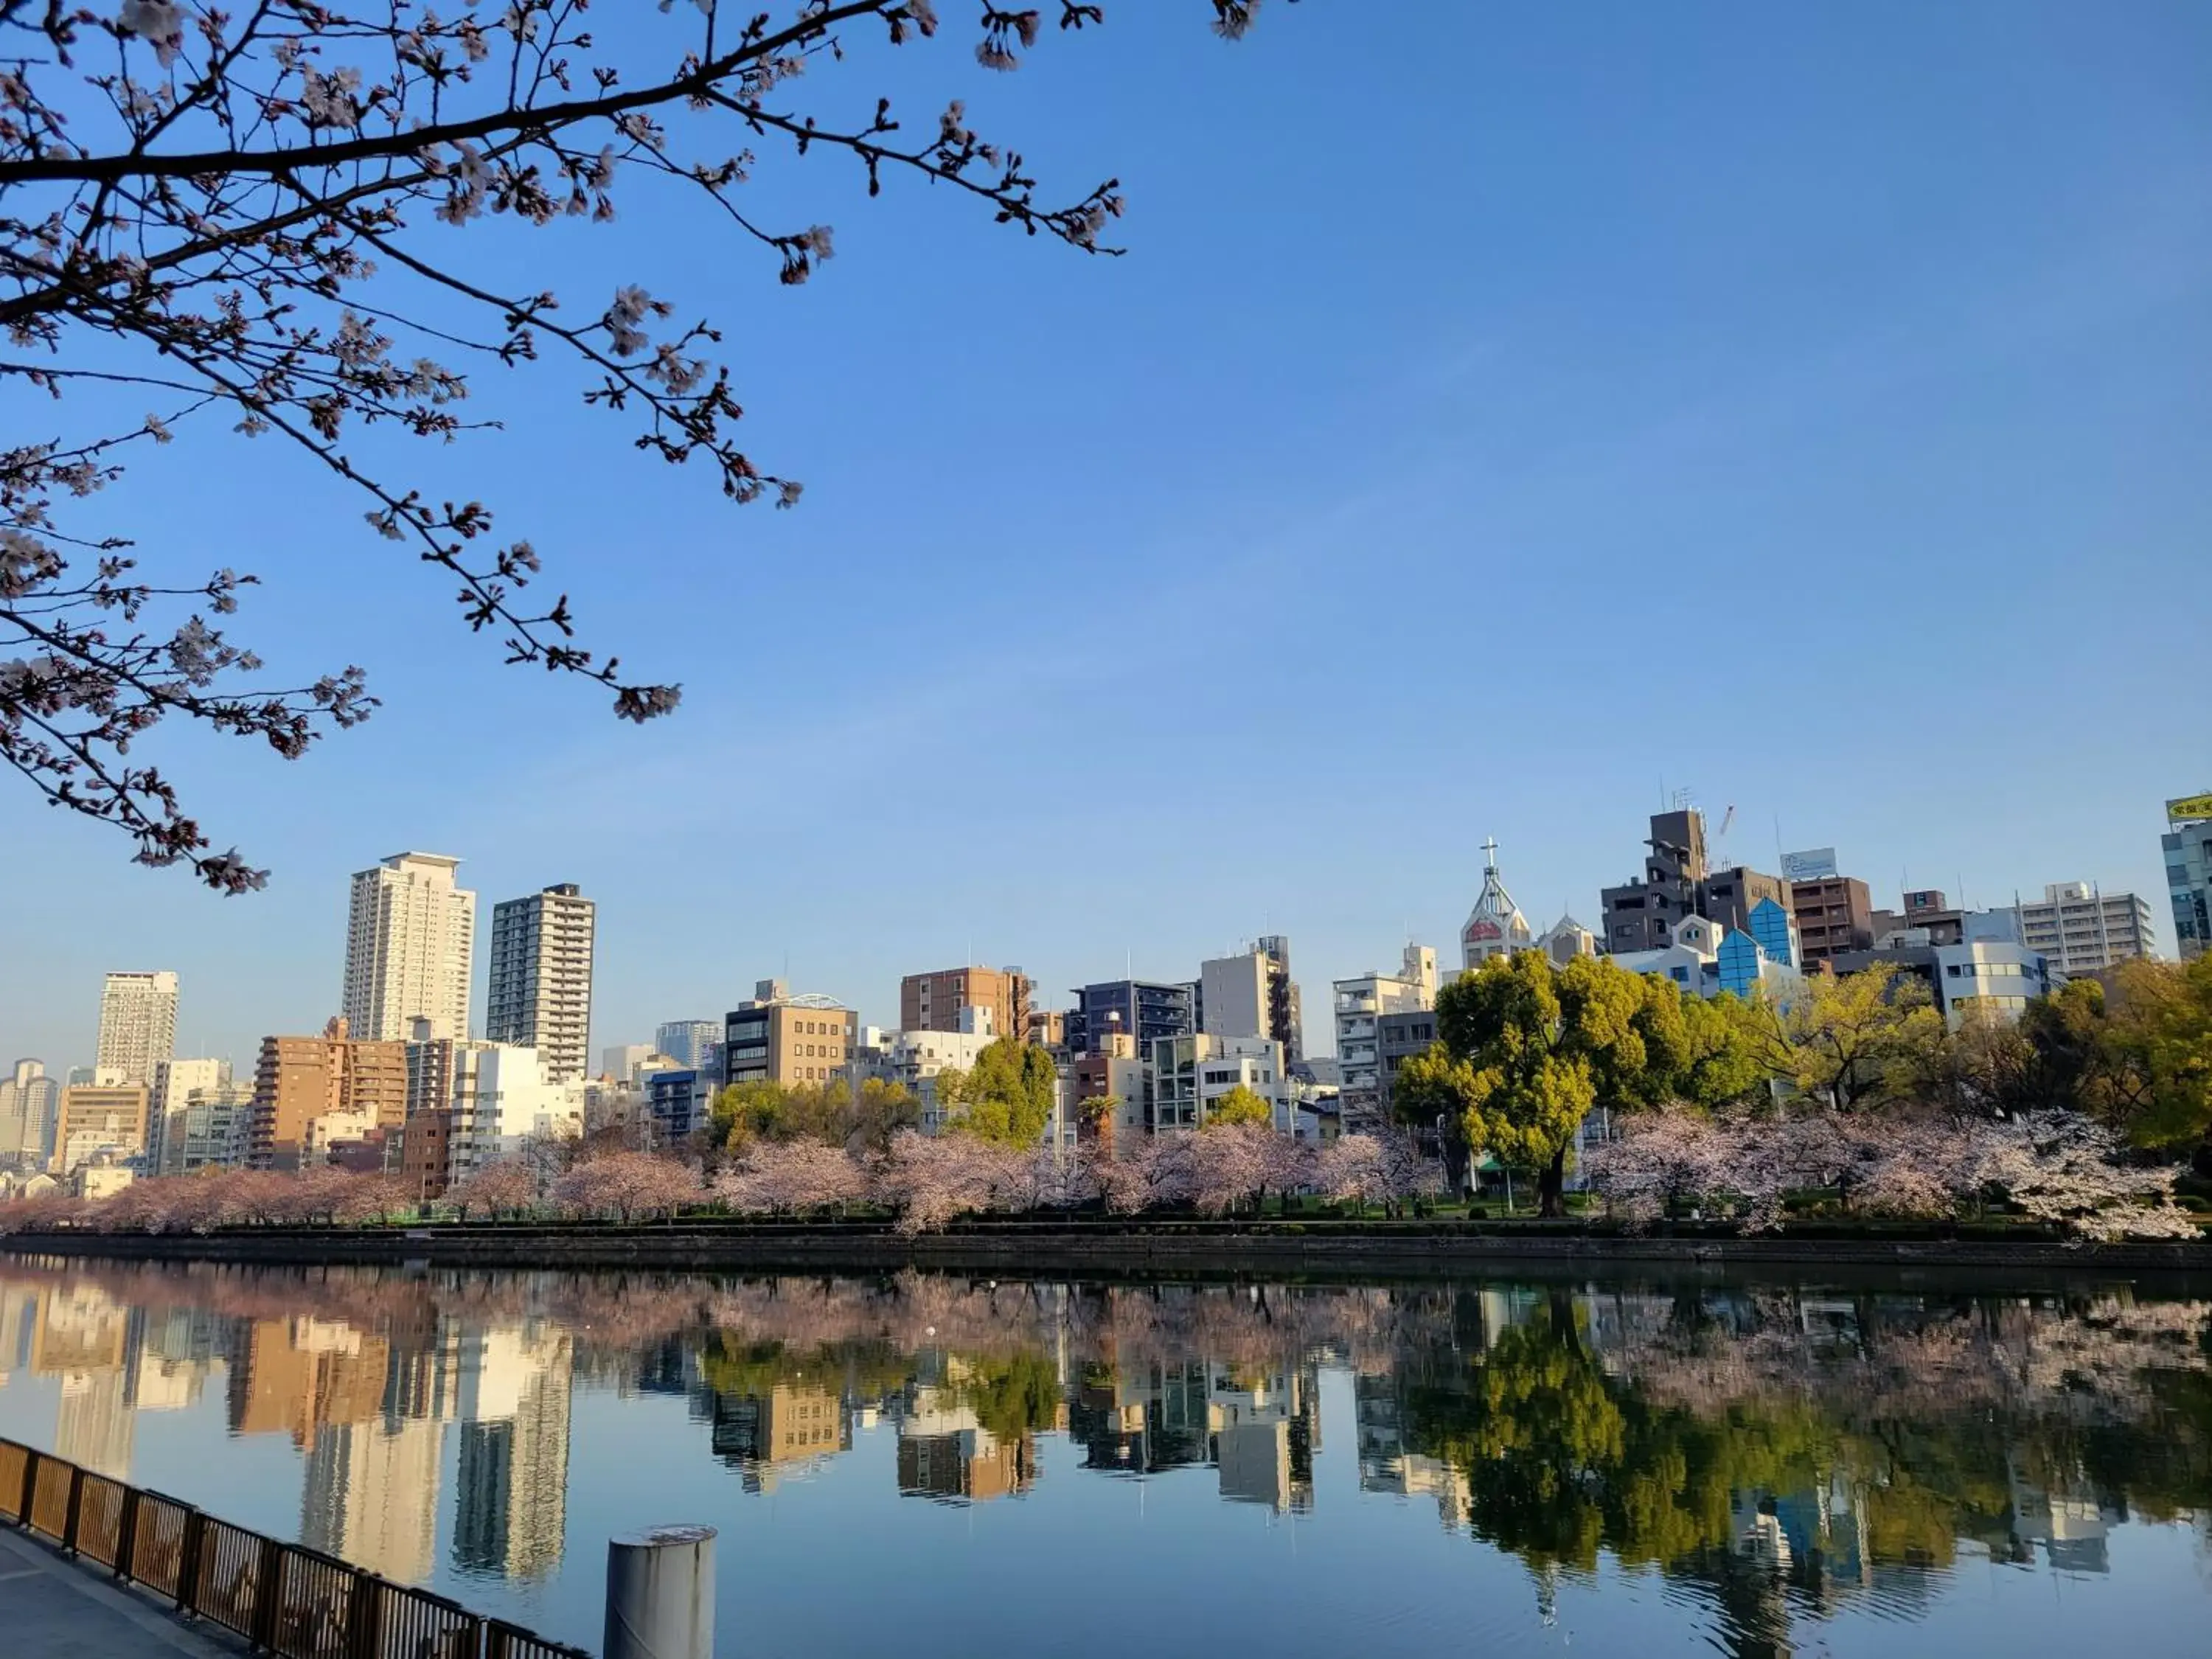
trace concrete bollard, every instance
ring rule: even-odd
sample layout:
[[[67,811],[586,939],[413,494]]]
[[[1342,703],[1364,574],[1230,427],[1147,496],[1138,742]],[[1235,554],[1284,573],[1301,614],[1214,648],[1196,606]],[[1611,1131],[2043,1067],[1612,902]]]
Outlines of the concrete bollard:
[[[672,1524],[615,1537],[609,1543],[604,1659],[714,1659],[715,1600],[714,1527]]]

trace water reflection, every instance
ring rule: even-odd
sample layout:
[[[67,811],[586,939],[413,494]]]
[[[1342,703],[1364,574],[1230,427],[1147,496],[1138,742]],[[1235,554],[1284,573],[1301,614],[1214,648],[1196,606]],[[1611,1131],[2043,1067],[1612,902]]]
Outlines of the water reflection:
[[[2212,1304],[2108,1286],[2010,1297],[1893,1290],[1824,1293],[1744,1285],[1444,1283],[1349,1288],[980,1284],[914,1275],[862,1280],[271,1271],[0,1262],[0,1430],[108,1474],[131,1475],[139,1414],[216,1413],[230,1441],[288,1441],[299,1453],[299,1538],[404,1582],[527,1585],[559,1577],[574,1541],[587,1580],[606,1520],[571,1540],[571,1443],[580,1399],[603,1399],[653,1436],[672,1409],[742,1494],[775,1495],[854,1464],[894,1502],[958,1507],[1041,1499],[1040,1483],[1207,1479],[1221,1501],[1297,1521],[1335,1505],[1432,1508],[1440,1527],[1511,1558],[1527,1574],[1531,1621],[1555,1618],[1563,1593],[1625,1571],[1662,1574],[1669,1605],[1735,1653],[1790,1653],[1809,1624],[1857,1613],[1916,1619],[1944,1595],[1960,1558],[2088,1578],[2115,1572],[2114,1537],[2130,1527],[2196,1525],[2212,1510]],[[234,1515],[218,1440],[197,1500]],[[1324,1455],[1324,1396],[1351,1438],[1334,1466]]]

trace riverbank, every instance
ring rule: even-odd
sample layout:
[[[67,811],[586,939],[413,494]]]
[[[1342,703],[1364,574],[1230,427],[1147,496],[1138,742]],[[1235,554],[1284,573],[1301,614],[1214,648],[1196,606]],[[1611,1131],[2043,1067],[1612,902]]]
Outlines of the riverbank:
[[[1626,1233],[1559,1224],[1261,1222],[1093,1225],[1048,1223],[976,1223],[913,1237],[871,1224],[573,1224],[239,1229],[200,1234],[40,1233],[0,1238],[0,1249],[27,1255],[301,1266],[397,1265],[434,1267],[713,1269],[751,1272],[883,1272],[912,1268],[982,1272],[1001,1276],[1207,1273],[1297,1277],[1459,1272],[1491,1266],[1613,1264],[1817,1267],[2096,1269],[2212,1276],[2212,1241],[2094,1243],[2049,1238],[1835,1228],[1745,1237],[1714,1229]]]

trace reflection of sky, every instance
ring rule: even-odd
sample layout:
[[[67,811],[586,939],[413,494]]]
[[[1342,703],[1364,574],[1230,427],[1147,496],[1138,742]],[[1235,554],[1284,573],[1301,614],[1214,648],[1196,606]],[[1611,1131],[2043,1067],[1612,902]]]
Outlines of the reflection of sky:
[[[1748,1652],[1744,1631],[1789,1620],[1796,1654],[2077,1656],[2106,1651],[2121,1630],[2131,1652],[2200,1652],[2212,1583],[2196,1529],[2140,1524],[2015,1479],[2012,1501],[2023,1518],[2066,1503],[2104,1571],[2054,1571],[2046,1544],[2020,1565],[1963,1543],[1954,1566],[1937,1573],[1857,1558],[1847,1492],[1740,1494],[1737,1530],[1801,1559],[1820,1542],[1826,1503],[1833,1593],[1820,1607],[1741,1559],[1691,1581],[1604,1562],[1594,1576],[1539,1577],[1517,1559],[1441,1525],[1436,1481],[1376,1479],[1347,1369],[1320,1366],[1310,1500],[1285,1504],[1297,1369],[1258,1367],[1215,1394],[1251,1442],[1141,1477],[1085,1468],[1085,1447],[1048,1428],[1033,1434],[1036,1480],[1022,1495],[985,1503],[931,1503],[900,1493],[900,1432],[977,1431],[973,1411],[945,1392],[945,1357],[922,1355],[905,1400],[848,1415],[848,1449],[793,1458],[772,1480],[714,1453],[715,1420],[671,1373],[666,1392],[571,1380],[572,1334],[542,1322],[416,1334],[405,1407],[425,1416],[321,1423],[303,1448],[276,1410],[268,1432],[232,1434],[229,1366],[178,1321],[70,1304],[54,1350],[70,1367],[40,1371],[19,1347],[0,1392],[0,1434],[48,1448],[88,1385],[121,1395],[126,1368],[86,1369],[97,1336],[130,1327],[133,1403],[122,1439],[131,1479],[274,1535],[337,1544],[365,1564],[417,1576],[477,1609],[596,1648],[606,1536],[659,1522],[706,1522],[719,1527],[723,1650],[753,1656],[857,1653],[1120,1656],[1131,1651],[1404,1654]],[[298,1322],[288,1352],[358,1358],[391,1339],[324,1320]],[[360,1400],[356,1378],[302,1368],[336,1401]]]

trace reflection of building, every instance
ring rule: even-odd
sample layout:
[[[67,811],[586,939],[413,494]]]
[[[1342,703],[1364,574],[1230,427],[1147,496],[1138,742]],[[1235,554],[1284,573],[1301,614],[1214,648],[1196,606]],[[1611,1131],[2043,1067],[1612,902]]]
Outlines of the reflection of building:
[[[463,1341],[459,1401],[462,1419],[453,1553],[457,1567],[513,1578],[540,1577],[557,1565],[564,1549],[573,1356],[568,1333],[518,1327],[480,1332]]]
[[[131,1401],[143,1315],[89,1285],[76,1281],[46,1294],[32,1333],[29,1368],[37,1374],[59,1376],[59,1397],[53,1443],[56,1455],[113,1479],[128,1478],[131,1459],[134,1421]]]
[[[1033,1440],[1028,1433],[1005,1442],[979,1426],[938,1433],[909,1434],[902,1428],[897,1448],[897,1479],[901,1492],[949,1502],[984,1501],[1028,1491],[1037,1475]]]
[[[744,1469],[748,1491],[772,1491],[782,1468],[805,1468],[852,1447],[852,1423],[843,1401],[826,1388],[777,1384],[763,1394],[716,1395],[712,1399],[711,1443],[715,1455]]]
[[[385,1389],[389,1344],[340,1322],[301,1318],[255,1321],[246,1331],[242,1352],[233,1360],[228,1382],[228,1415],[231,1431],[240,1435],[285,1432],[302,1449],[312,1448],[322,1431],[331,1425],[366,1423],[380,1413]]]
[[[377,1420],[344,1424],[317,1437],[308,1454],[302,1500],[301,1540],[312,1547],[401,1583],[422,1583],[433,1575],[436,1504],[446,1425],[434,1420]]]
[[[2008,1455],[2007,1464],[2012,1515],[2012,1536],[2017,1547],[2042,1546],[2053,1569],[2080,1573],[2105,1573],[2110,1571],[2108,1535],[2111,1526],[2124,1518],[2122,1510],[2102,1502],[2079,1472],[2062,1473],[2049,1485],[2038,1484],[2023,1468],[2024,1459],[2017,1453]]]

